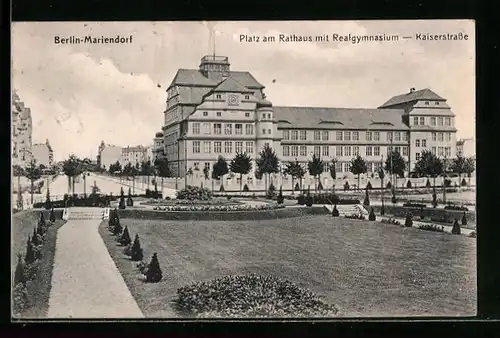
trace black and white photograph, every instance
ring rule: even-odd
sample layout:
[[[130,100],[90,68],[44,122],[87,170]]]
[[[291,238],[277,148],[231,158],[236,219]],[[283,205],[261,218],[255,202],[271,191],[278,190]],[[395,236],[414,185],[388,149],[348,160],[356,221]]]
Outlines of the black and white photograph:
[[[476,163],[475,22],[471,20],[375,20],[371,21],[263,21],[13,22],[11,28],[11,218],[11,315],[14,320],[130,319],[192,320],[207,319],[315,319],[469,317],[477,315],[476,212]]]

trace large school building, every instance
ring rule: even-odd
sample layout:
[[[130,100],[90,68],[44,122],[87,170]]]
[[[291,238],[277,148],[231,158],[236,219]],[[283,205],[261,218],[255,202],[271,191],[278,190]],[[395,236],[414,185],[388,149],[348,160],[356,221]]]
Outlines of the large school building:
[[[440,157],[454,157],[456,152],[456,142],[455,115],[442,97],[428,89],[417,90],[413,88],[400,95],[394,96],[377,108],[369,109],[274,106],[264,93],[264,87],[248,71],[231,71],[228,57],[218,56],[204,56],[198,69],[179,69],[167,90],[167,107],[164,113],[164,125],[161,132],[155,135],[155,145],[162,149],[168,159],[173,173],[182,177],[187,170],[201,170],[212,167],[220,154],[229,162],[238,152],[245,152],[255,159],[264,145],[269,144],[277,153],[281,162],[297,161],[305,163],[310,160],[313,154],[320,155],[327,166],[332,159],[337,159],[336,170],[340,173],[349,172],[350,160],[359,153],[368,163],[368,172],[375,172],[392,148],[400,152],[407,163],[410,172],[424,150],[430,150]]]

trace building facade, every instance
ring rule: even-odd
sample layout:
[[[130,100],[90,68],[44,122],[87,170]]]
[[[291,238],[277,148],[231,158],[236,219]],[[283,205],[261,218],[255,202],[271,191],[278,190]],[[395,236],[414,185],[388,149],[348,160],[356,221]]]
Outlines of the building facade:
[[[152,152],[152,159],[153,163],[159,158],[163,158],[165,157],[164,150],[164,137],[163,132],[157,132],[153,141]]]
[[[97,163],[98,166],[105,169],[109,169],[109,166],[118,162],[123,167],[130,163],[133,166],[141,165],[142,162],[148,161],[152,161],[154,157],[154,147],[138,145],[139,146],[132,146],[122,147],[109,144],[105,144],[103,140],[98,148]]]
[[[393,148],[400,153],[406,161],[409,172],[413,169],[423,150],[430,150],[440,157],[454,157],[456,152],[456,134],[454,115],[444,99],[429,89],[417,90],[411,89],[406,93],[395,96],[379,107],[371,109],[299,107],[274,106],[266,97],[263,86],[249,72],[231,71],[228,58],[220,56],[204,56],[198,69],[179,69],[167,91],[167,107],[164,113],[163,140],[164,154],[168,158],[171,171],[181,177],[189,170],[211,169],[220,154],[229,162],[237,153],[246,152],[254,160],[266,143],[274,149],[282,163],[298,160],[305,163],[315,154],[321,156],[327,167],[334,158],[338,164],[335,169],[340,173],[349,173],[351,159],[359,153],[368,163],[368,172],[375,172]],[[256,165],[253,170],[248,176],[253,177]]]
[[[15,90],[12,94],[11,115],[11,150],[12,164],[24,166],[32,160],[32,120],[30,108],[24,106],[24,102],[21,101]]]
[[[52,167],[54,164],[54,155],[53,150],[50,144],[48,138],[45,143],[41,143],[35,144],[32,147],[32,153],[33,157],[37,162],[38,164],[43,165],[48,168]]]
[[[130,163],[134,167],[138,165],[140,166],[142,162],[152,161],[152,154],[151,147],[145,147],[141,145],[137,145],[139,146],[126,147],[122,149],[122,153],[120,163],[122,167]]]
[[[99,167],[103,168],[107,170],[109,169],[110,165],[114,164],[117,162],[121,162],[122,156],[122,147],[117,146],[108,144],[106,144],[102,141],[98,149],[98,155],[97,160]]]

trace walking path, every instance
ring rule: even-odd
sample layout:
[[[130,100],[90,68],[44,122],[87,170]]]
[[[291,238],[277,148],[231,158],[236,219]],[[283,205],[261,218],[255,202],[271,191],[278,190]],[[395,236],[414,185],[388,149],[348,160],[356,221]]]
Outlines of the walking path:
[[[98,226],[102,220],[69,220],[63,227],[58,230],[52,285],[49,302],[48,318],[140,318],[144,317],[108,252],[102,239],[98,232]]]

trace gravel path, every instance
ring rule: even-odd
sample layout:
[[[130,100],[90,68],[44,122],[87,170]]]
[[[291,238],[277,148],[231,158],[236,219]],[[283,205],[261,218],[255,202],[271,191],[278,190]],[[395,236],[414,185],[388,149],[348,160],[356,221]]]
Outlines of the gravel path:
[[[58,230],[52,285],[49,302],[48,318],[140,318],[144,316],[127,287],[122,277],[111,258],[103,241],[98,232],[99,220],[71,220]]]

